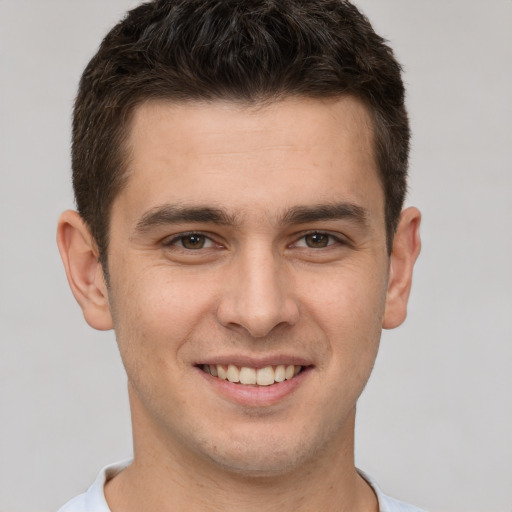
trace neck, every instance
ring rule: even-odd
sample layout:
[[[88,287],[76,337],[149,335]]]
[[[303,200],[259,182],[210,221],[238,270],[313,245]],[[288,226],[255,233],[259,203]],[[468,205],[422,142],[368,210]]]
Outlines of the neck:
[[[332,443],[324,448],[315,458],[287,471],[276,474],[249,474],[232,471],[190,452],[179,443],[170,442],[167,436],[139,417],[133,418],[134,432],[134,459],[131,465],[105,485],[105,496],[112,512],[133,512],[141,510],[157,510],[161,512],[237,511],[254,512],[264,510],[270,512],[301,512],[315,510],[325,510],[340,512],[377,512],[378,508],[376,497],[370,487],[358,474],[354,465],[354,429],[355,411],[352,412],[348,428]]]

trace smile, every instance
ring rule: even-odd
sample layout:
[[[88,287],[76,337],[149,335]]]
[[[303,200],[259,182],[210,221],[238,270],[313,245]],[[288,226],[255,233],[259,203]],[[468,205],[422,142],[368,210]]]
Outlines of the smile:
[[[268,366],[261,368],[239,367],[233,364],[225,365],[205,365],[201,365],[201,369],[214,377],[234,383],[251,386],[266,386],[292,379],[302,371],[304,367],[297,365],[286,365]]]

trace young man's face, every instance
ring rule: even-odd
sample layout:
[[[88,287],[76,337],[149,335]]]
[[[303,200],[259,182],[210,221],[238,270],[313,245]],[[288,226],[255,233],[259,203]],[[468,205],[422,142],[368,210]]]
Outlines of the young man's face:
[[[369,114],[357,100],[347,98],[336,101],[293,99],[255,108],[220,102],[210,104],[149,102],[136,110],[129,142],[128,181],[112,206],[108,265],[110,277],[109,301],[120,350],[128,374],[136,453],[139,447],[158,456],[167,450],[179,455],[180,459],[249,474],[274,474],[288,471],[331,450],[351,449],[355,404],[367,380],[377,353],[387,298],[389,259],[386,249],[383,193],[373,155]],[[229,379],[262,384],[242,384],[218,378],[225,371]]]

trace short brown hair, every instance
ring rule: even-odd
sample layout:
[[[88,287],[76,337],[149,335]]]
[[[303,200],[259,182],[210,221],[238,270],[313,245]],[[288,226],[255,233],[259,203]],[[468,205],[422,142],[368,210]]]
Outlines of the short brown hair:
[[[410,135],[400,66],[384,40],[374,32],[367,18],[347,0],[153,0],[132,10],[107,35],[82,75],[74,109],[72,151],[73,184],[78,211],[88,225],[98,246],[102,263],[106,263],[111,204],[123,186],[126,164],[126,140],[134,107],[149,99],[200,100],[229,99],[248,102],[274,101],[287,96],[301,96],[315,98],[354,95],[364,102],[373,117],[374,125],[375,155],[385,195],[385,214],[388,245],[390,249],[405,196]]]

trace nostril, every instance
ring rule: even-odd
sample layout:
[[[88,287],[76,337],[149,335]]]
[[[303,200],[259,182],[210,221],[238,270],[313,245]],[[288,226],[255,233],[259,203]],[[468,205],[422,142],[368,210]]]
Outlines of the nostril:
[[[278,272],[273,255],[271,262],[268,254],[258,257],[254,256],[255,250],[249,259],[244,260],[245,264],[236,269],[230,277],[233,281],[224,283],[224,289],[217,308],[216,315],[220,324],[230,329],[241,330],[255,338],[262,338],[266,336],[278,327],[295,325],[299,319],[299,308],[290,289],[290,282],[283,272]]]

